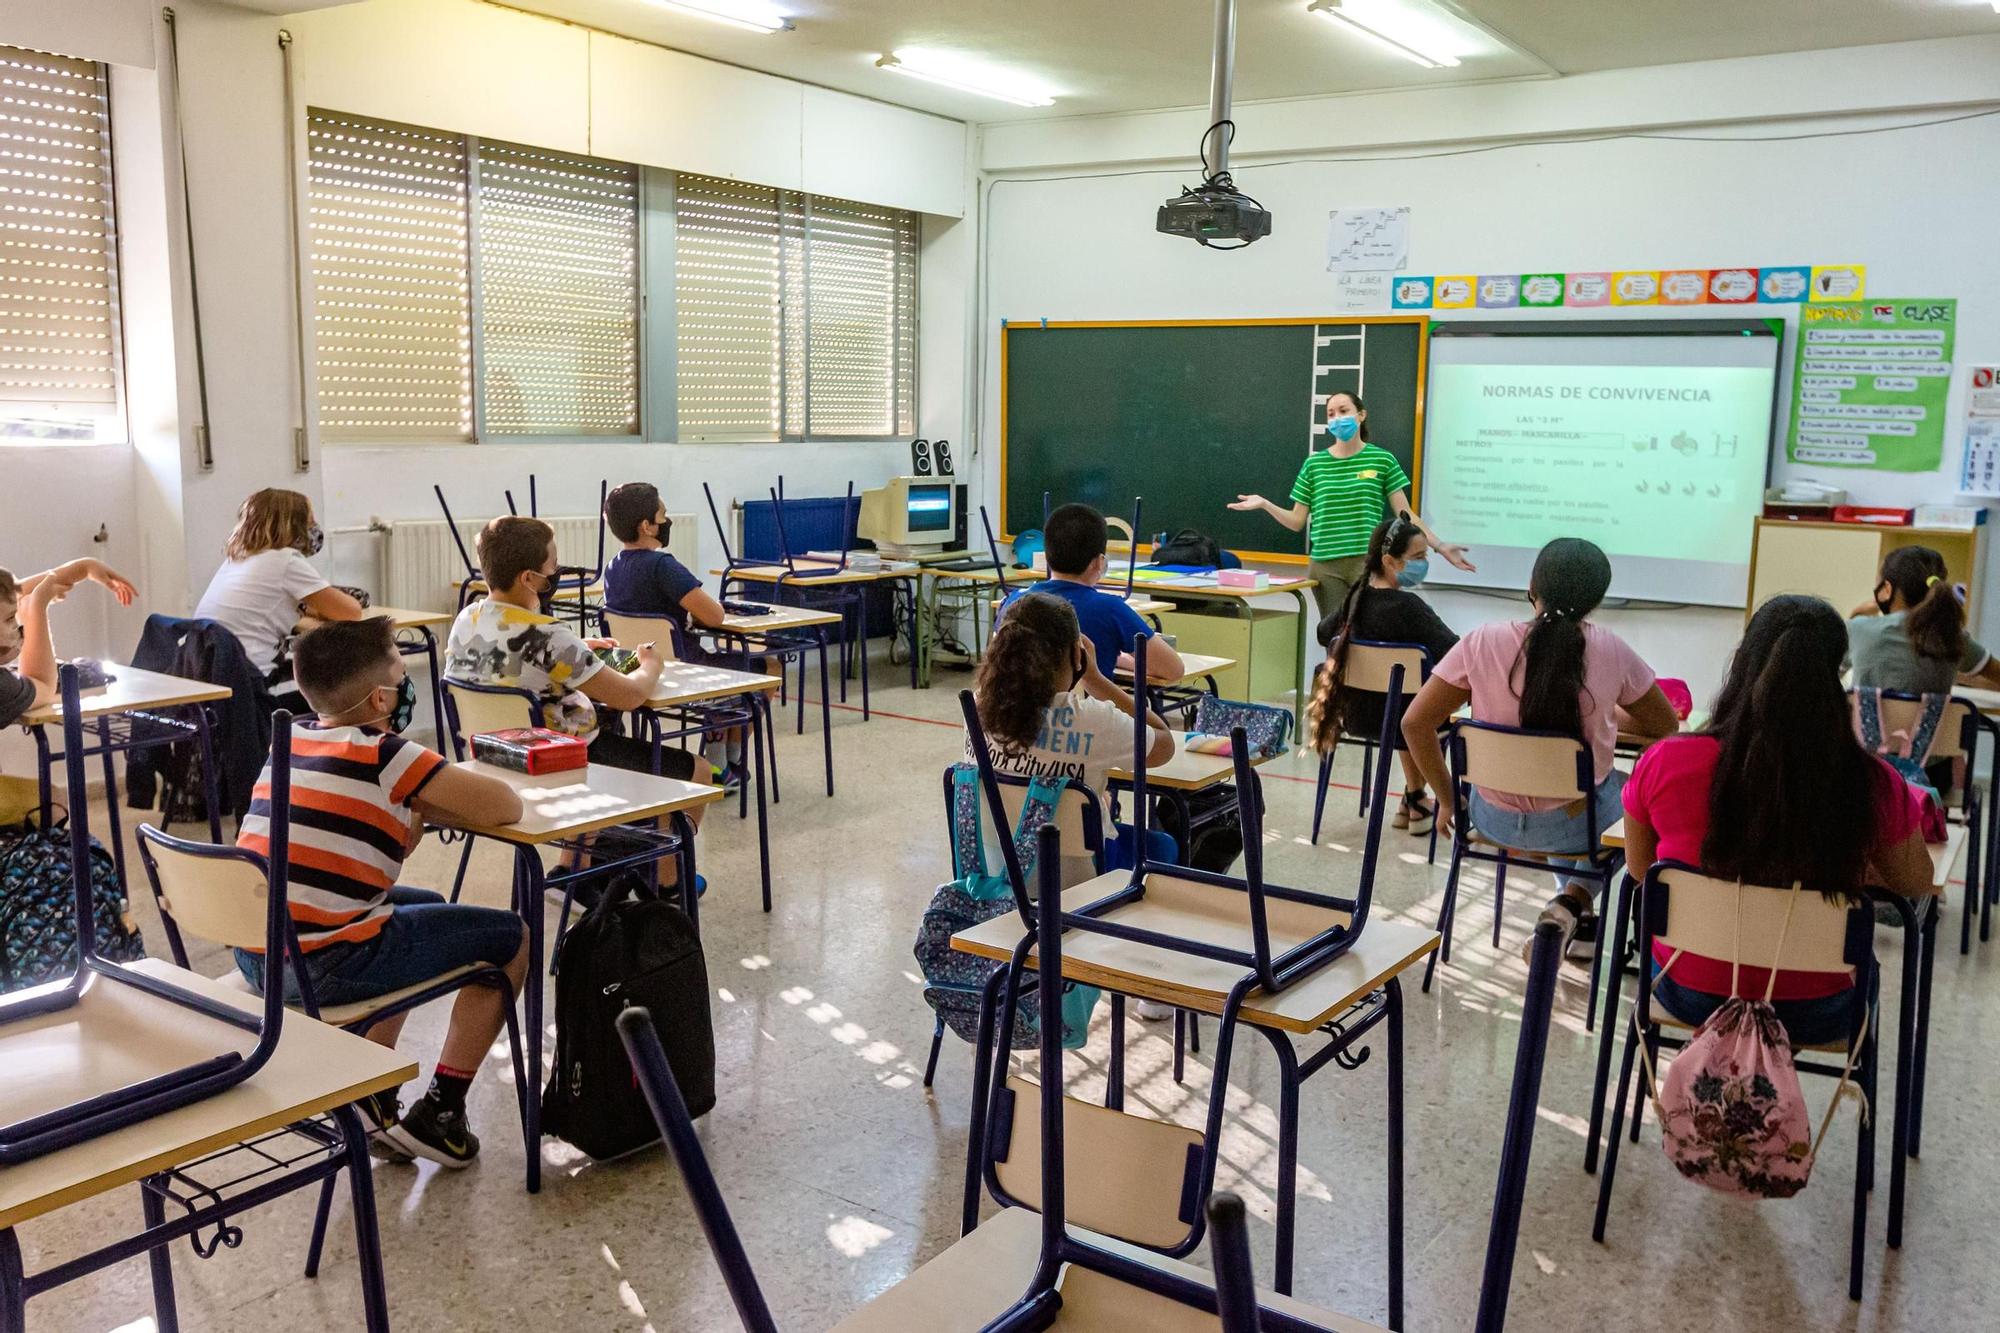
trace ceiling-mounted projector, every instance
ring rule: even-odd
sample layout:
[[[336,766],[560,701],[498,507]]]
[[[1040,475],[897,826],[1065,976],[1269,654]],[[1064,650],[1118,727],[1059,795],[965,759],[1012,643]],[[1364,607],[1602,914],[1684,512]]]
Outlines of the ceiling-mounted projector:
[[[1236,188],[1228,170],[1228,155],[1235,128],[1230,113],[1233,72],[1235,0],[1217,0],[1216,10],[1209,124],[1197,151],[1205,174],[1201,184],[1163,203],[1156,212],[1156,231],[1191,238],[1205,247],[1236,250],[1271,233],[1272,215],[1257,201]],[[1215,143],[1213,164],[1208,156],[1211,137]]]

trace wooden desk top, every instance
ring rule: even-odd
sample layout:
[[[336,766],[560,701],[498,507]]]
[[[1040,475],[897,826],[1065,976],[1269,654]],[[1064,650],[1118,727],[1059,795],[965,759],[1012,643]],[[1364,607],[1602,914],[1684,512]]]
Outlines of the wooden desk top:
[[[996,575],[989,563],[975,569],[959,569],[955,570],[929,569],[924,570],[939,582],[953,582],[980,585],[995,585],[1001,582],[1001,576]],[[1002,571],[1005,583],[1009,586],[1042,582],[1048,575],[1033,569],[1008,568]]]
[[[231,697],[231,689],[204,682],[105,661],[104,670],[117,678],[101,688],[82,691],[80,699],[80,712],[85,720],[135,711],[222,700]],[[54,700],[21,716],[20,723],[26,726],[60,725],[62,714],[60,700]]]
[[[1265,597],[1305,591],[1318,585],[1315,579],[1288,577],[1271,579],[1267,587],[1262,589],[1222,587],[1212,581],[1212,576],[1193,576],[1168,580],[1142,579],[1135,583],[1135,596],[1142,592],[1166,594],[1172,596],[1244,601]]]
[[[381,606],[370,606],[363,611],[363,618],[388,617],[396,630],[430,627],[450,624],[456,619],[456,613]]]
[[[1438,933],[1377,916],[1370,920],[1353,950],[1273,996],[1254,990],[1239,1011],[1244,1022],[1299,1033],[1311,1032],[1439,946]],[[1180,1007],[1220,1016],[1230,989],[1245,975],[1246,967],[1073,928],[1063,938],[1063,977]],[[1246,895],[1157,873],[1148,877],[1145,899],[1110,912],[1108,920],[1137,925],[1181,938],[1249,950]],[[1280,899],[1266,898],[1270,940],[1274,955],[1345,919],[1343,915]],[[1010,911],[953,936],[953,948],[1005,963],[1024,934],[1018,914]],[[1064,891],[1064,910],[1076,910],[1126,885],[1130,872],[1114,871]]]
[[[1238,664],[1235,658],[1188,653],[1180,655],[1184,668],[1182,679],[1196,678],[1209,674],[1230,669]],[[1120,666],[1114,678],[1122,681],[1129,680],[1132,673],[1128,668]]]
[[[418,1065],[390,1049],[290,1011],[273,1059],[251,1078],[214,1097],[16,1166],[0,1168],[0,1228],[8,1228],[238,1142],[413,1079]],[[77,1006],[0,1028],[0,1120],[12,1122],[234,1049],[247,1052],[255,1045],[254,1035],[190,1012],[125,985],[94,978]],[[154,958],[132,966],[206,996],[254,1012],[262,1001]]]
[[[793,606],[757,603],[771,606],[768,614],[756,615],[726,614],[718,630],[725,633],[740,635],[756,635],[787,630],[841,623],[842,617],[838,612]]]
[[[1957,686],[1952,691],[1953,696],[1963,698],[1972,703],[1979,712],[1987,716],[2000,715],[2000,691],[1975,687]]]
[[[1112,594],[1120,596],[1134,612],[1142,616],[1149,616],[1175,610],[1173,603],[1145,596],[1141,590],[1135,587],[1133,595],[1127,599],[1120,593]]]
[[[837,1325],[833,1333],[907,1333],[974,1333],[993,1320],[1027,1289],[1040,1257],[1040,1215],[1025,1208],[1009,1208],[994,1216]],[[1072,1264],[1057,1279],[1064,1300],[1053,1328],[1070,1333],[1126,1333],[1135,1328],[1157,1333],[1215,1333],[1217,1317]],[[1209,1286],[1214,1278],[1205,1270],[1071,1225],[1070,1235],[1125,1258]],[[1341,1333],[1371,1333],[1378,1326],[1316,1309],[1260,1288],[1259,1305]]]
[[[809,586],[815,584],[849,584],[915,578],[922,572],[914,568],[842,569],[830,561],[800,559],[794,561],[789,569],[783,564],[748,566],[709,570],[712,575],[791,586]],[[797,576],[801,571],[834,571],[827,573],[812,573],[804,577]]]
[[[1968,838],[1969,830],[1964,824],[1950,824],[1945,843],[1928,844],[1927,848],[1933,863],[1933,886],[1942,892],[1948,885],[1951,873]],[[1625,849],[1625,821],[1621,818],[1603,832],[1599,840],[1606,848]]]
[[[661,709],[760,692],[775,692],[782,683],[775,677],[680,661],[668,661],[664,665],[659,685],[645,706],[649,709]]]
[[[1234,778],[1234,761],[1230,755],[1189,752],[1185,747],[1189,732],[1174,731],[1177,748],[1173,757],[1164,765],[1149,767],[1147,776],[1148,786],[1195,792]],[[1129,769],[1113,767],[1108,775],[1111,780],[1130,783],[1134,774]],[[1280,756],[1275,755],[1253,760],[1253,766],[1261,766]]]
[[[723,799],[722,788],[594,764],[582,769],[550,774],[530,775],[477,761],[460,765],[503,780],[519,792],[526,808],[523,818],[514,824],[488,827],[456,825],[472,833],[515,844],[535,846],[628,823],[655,818]]]

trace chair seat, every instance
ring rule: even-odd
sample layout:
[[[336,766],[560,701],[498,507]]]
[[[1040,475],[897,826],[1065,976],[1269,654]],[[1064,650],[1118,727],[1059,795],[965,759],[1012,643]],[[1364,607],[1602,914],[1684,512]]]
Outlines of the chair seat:
[[[320,1006],[319,1020],[337,1027],[347,1027],[408,998],[443,983],[458,979],[483,968],[485,964],[469,964],[441,972],[429,980],[370,1000],[337,1006]],[[213,979],[228,988],[250,995],[259,994],[239,970],[232,970]],[[290,1005],[291,1010],[303,1012],[299,1005]]]
[[[1438,932],[1375,917],[1351,950],[1276,994],[1253,990],[1239,1012],[1245,1022],[1300,1033],[1312,1032],[1438,947]],[[1161,946],[1133,942],[1082,929],[1070,929],[1063,940],[1064,978],[1211,1015],[1221,1015],[1230,990],[1244,977],[1246,967]],[[1246,893],[1156,872],[1147,878],[1145,897],[1102,915],[1105,920],[1191,941],[1249,952],[1252,946]],[[1267,896],[1266,901],[1270,945],[1274,956],[1346,920],[1346,914]],[[954,949],[1005,961],[1024,934],[1019,916],[1008,912],[952,937]],[[1130,872],[1116,870],[1064,891],[1063,910],[1074,912],[1126,886]]]
[[[1003,1210],[834,1327],[834,1333],[909,1333],[976,1333],[1020,1297],[1034,1275],[1040,1248],[1041,1217],[1025,1208]],[[1137,1328],[1152,1333],[1213,1333],[1221,1327],[1216,1316],[1072,1264],[1057,1280],[1064,1302],[1053,1327],[1078,1333],[1126,1333]],[[1212,1286],[1212,1275],[1199,1268],[1071,1226],[1070,1236],[1161,1271]],[[1374,1333],[1376,1325],[1319,1310],[1259,1288],[1259,1305],[1341,1333]]]
[[[1586,859],[1593,854],[1586,852],[1550,852],[1519,848],[1493,840],[1475,829],[1469,829],[1467,841],[1470,845],[1505,853],[1511,859],[1516,859],[1531,865],[1548,866],[1548,858],[1555,855],[1569,859]]]
[[[1655,1024],[1661,1028],[1679,1031],[1693,1031],[1698,1025],[1684,1022],[1667,1014],[1655,1004],[1650,1011]],[[1795,1052],[1822,1053],[1833,1054],[1845,1057],[1850,1049],[1849,1043],[1839,1042],[1805,1045],[1792,1044],[1791,1049]]]

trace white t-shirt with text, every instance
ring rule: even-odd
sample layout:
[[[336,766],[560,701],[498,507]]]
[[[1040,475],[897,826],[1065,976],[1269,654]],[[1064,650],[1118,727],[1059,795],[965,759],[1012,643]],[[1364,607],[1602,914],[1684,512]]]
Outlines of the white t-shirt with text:
[[[994,747],[993,760],[997,772],[1025,777],[1058,776],[1071,779],[1101,795],[1111,768],[1130,768],[1134,757],[1134,721],[1114,705],[1078,690],[1057,695],[1045,709],[1035,742],[1021,754],[1009,755]]]

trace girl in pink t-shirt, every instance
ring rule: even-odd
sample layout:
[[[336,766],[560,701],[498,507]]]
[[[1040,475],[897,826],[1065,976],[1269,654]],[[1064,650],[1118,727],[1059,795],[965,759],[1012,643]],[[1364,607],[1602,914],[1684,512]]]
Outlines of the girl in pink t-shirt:
[[[1537,555],[1528,590],[1535,615],[1531,621],[1488,624],[1472,631],[1443,658],[1404,716],[1404,740],[1426,778],[1439,793],[1453,790],[1437,732],[1468,701],[1476,721],[1578,737],[1589,745],[1594,762],[1596,827],[1591,827],[1584,804],[1473,789],[1468,810],[1472,825],[1485,837],[1504,846],[1553,854],[1546,858],[1555,865],[1577,865],[1596,847],[1598,834],[1619,818],[1623,774],[1612,766],[1621,713],[1634,729],[1649,735],[1670,735],[1679,725],[1650,668],[1614,633],[1586,621],[1608,591],[1612,567],[1601,549],[1585,539],[1565,538],[1550,542]],[[1544,916],[1564,929],[1564,943],[1596,940],[1590,886],[1569,880]],[[1439,829],[1449,833],[1452,813],[1448,801],[1439,814]]]
[[[1915,898],[1935,893],[1918,795],[1887,763],[1865,751],[1857,740],[1840,673],[1848,635],[1838,612],[1819,598],[1787,594],[1758,609],[1732,659],[1709,725],[1701,734],[1670,738],[1646,750],[1623,789],[1628,859],[1636,876],[1658,861],[1678,861],[1720,878],[1780,888],[1796,881],[1836,899],[1852,899],[1869,883]],[[1795,1043],[1812,1044],[1844,1038],[1851,1029],[1853,993],[1850,976],[1781,969],[1772,991],[1775,1008]],[[1731,993],[1729,963],[1684,953],[1656,987],[1660,1002],[1677,1020],[1698,1024]],[[1744,967],[1736,993],[1761,996],[1769,978],[1764,969]],[[1656,944],[1655,968],[1671,956]]]

